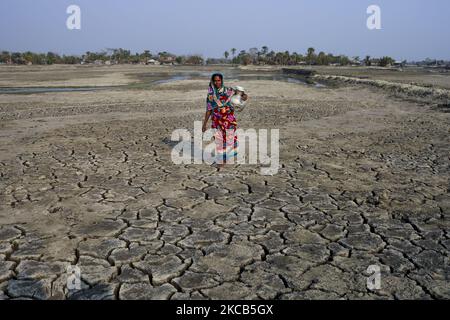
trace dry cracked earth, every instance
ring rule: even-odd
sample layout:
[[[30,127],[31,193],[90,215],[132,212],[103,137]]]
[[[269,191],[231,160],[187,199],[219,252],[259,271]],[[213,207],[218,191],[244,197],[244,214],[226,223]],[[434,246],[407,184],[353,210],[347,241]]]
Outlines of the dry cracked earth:
[[[450,114],[425,103],[403,100],[376,89],[351,86],[320,88],[278,81],[241,81],[252,97],[247,109],[238,115],[241,128],[280,128],[280,171],[274,176],[260,176],[260,165],[233,165],[221,171],[207,165],[176,165],[171,162],[170,133],[177,128],[192,129],[194,121],[203,118],[206,81],[184,80],[144,89],[0,96],[0,299],[450,299],[449,265],[450,239],[449,146]],[[67,267],[77,265],[81,272],[81,290],[68,290]],[[381,267],[381,289],[367,289],[368,268],[371,264]]]

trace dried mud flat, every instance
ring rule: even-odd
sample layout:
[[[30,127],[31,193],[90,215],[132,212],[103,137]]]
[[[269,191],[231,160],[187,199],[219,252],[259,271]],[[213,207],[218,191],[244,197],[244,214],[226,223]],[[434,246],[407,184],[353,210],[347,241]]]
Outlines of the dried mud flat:
[[[436,101],[405,99],[383,89],[351,83],[325,88],[268,80],[232,80],[226,84],[238,83],[248,89],[251,100],[246,110],[238,115],[241,128],[280,129],[280,170],[276,176],[261,176],[259,166],[236,165],[220,172],[208,165],[175,165],[171,161],[170,135],[175,128],[192,128],[194,121],[203,118],[207,79],[187,79],[146,87],[134,86],[144,74],[188,72],[188,68],[127,66],[99,67],[74,67],[56,66],[49,69],[37,67],[0,67],[1,86],[22,87],[70,85],[107,87],[98,91],[27,94],[0,94],[0,299],[450,299],[449,265],[450,237],[449,151],[450,115],[447,107],[436,107]],[[67,290],[68,265],[77,265],[81,268],[82,290]],[[367,290],[367,268],[377,264],[381,269],[381,290]],[[201,72],[212,72],[211,68],[202,68]]]

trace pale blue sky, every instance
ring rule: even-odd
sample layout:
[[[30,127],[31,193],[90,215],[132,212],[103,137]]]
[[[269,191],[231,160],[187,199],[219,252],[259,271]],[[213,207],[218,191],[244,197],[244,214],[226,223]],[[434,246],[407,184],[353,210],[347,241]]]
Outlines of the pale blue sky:
[[[362,57],[367,54],[374,56],[389,55],[397,59],[423,59],[427,57],[450,60],[450,1],[446,0],[276,0],[123,0],[1,0],[0,5],[0,50],[21,51],[29,50],[41,52],[51,51],[69,54],[80,54],[86,51],[99,51],[106,48],[128,48],[134,52],[148,49],[155,53],[165,50],[178,54],[189,54],[200,53],[207,57],[221,57],[224,51],[231,48],[245,49],[267,45],[270,49],[304,53],[309,46],[314,46],[316,50]],[[82,12],[82,30],[69,31],[66,27],[66,8],[71,4],[80,5]],[[369,31],[366,26],[366,8],[372,4],[380,5],[382,12],[382,30]]]

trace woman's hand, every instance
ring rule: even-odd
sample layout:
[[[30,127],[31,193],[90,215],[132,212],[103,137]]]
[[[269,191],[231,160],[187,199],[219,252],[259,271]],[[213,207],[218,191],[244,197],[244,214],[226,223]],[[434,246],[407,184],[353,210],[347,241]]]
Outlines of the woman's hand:
[[[207,131],[207,124],[210,117],[211,117],[212,111],[206,111],[205,116],[203,123],[202,130],[203,133]]]

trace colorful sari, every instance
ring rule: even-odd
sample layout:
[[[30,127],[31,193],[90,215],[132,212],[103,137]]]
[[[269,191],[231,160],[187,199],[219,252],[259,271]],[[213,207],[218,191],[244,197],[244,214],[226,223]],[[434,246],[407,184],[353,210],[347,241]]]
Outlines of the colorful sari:
[[[236,159],[237,155],[238,142],[236,134],[237,125],[237,121],[234,114],[234,109],[230,102],[231,98],[233,95],[233,90],[222,85],[223,87],[216,89],[211,82],[209,87],[206,104],[207,104],[207,111],[212,111],[212,128],[216,130],[214,137],[216,145],[216,163],[224,163],[229,162],[232,158]]]

